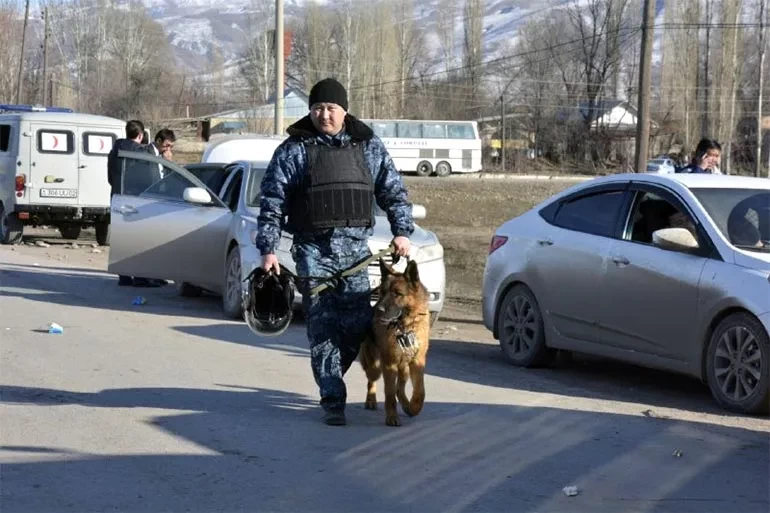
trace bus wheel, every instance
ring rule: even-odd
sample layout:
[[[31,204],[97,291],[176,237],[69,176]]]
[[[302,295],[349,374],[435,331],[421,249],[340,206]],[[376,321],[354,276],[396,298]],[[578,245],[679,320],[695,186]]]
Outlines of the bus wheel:
[[[422,161],[418,163],[416,170],[416,174],[422,177],[426,177],[431,175],[433,171],[433,165],[428,161]]]
[[[441,177],[445,177],[450,175],[452,170],[449,163],[445,161],[441,161],[436,165],[435,172],[436,176]]]

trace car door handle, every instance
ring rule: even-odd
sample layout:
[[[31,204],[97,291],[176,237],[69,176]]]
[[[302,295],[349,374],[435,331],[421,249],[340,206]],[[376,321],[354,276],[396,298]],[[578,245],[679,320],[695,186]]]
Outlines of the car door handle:
[[[81,165],[77,168],[82,169],[87,168],[87,165]]]
[[[623,256],[614,256],[616,257],[612,257],[612,261],[616,264],[626,266],[624,265],[629,265],[630,262],[629,259]]]
[[[551,246],[553,245],[553,241],[550,239],[541,239],[537,241],[540,246]]]
[[[122,205],[118,209],[121,214],[126,215],[130,215],[138,213],[137,209],[135,207],[128,205]]]

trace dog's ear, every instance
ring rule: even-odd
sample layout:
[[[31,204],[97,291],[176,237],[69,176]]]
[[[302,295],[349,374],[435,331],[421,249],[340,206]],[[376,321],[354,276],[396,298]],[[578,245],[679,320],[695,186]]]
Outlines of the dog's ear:
[[[420,279],[419,276],[418,267],[415,261],[410,259],[407,264],[405,274],[408,280],[412,283],[419,283]]]
[[[379,263],[381,274],[381,276],[383,279],[387,276],[393,273],[393,271],[392,267],[387,264],[384,260],[383,258],[379,258]]]

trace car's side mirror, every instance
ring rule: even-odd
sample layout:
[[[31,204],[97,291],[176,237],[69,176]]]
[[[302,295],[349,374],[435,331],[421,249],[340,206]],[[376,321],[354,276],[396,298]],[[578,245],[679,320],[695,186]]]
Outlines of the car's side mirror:
[[[427,214],[426,208],[422,205],[417,204],[413,204],[412,207],[412,217],[415,219],[425,219]]]
[[[183,194],[183,198],[185,202],[196,204],[206,205],[211,203],[212,201],[211,195],[205,189],[198,187],[189,187],[184,190]]]
[[[668,250],[689,253],[699,248],[698,242],[694,235],[688,230],[684,228],[667,228],[653,232],[652,239],[655,246]]]

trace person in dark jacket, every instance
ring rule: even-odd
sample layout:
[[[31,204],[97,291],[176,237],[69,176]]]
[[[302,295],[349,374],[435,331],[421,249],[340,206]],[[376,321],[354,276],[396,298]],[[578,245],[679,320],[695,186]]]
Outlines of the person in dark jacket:
[[[697,146],[691,163],[687,166],[678,170],[679,173],[712,174],[721,174],[718,169],[721,156],[721,146],[715,139],[703,138]]]
[[[332,276],[371,256],[367,241],[373,232],[375,201],[387,214],[397,255],[408,255],[414,225],[411,205],[407,199],[407,190],[384,145],[366,124],[347,113],[348,103],[346,89],[336,80],[324,79],[314,85],[310,93],[310,113],[288,128],[289,137],[276,149],[262,181],[256,245],[263,256],[262,269],[281,273],[276,252],[283,229],[293,234],[292,254],[300,280],[297,284],[302,295],[311,354],[311,368],[320,393],[325,422],[330,425],[345,425],[346,386],[342,378],[357,357],[362,342],[371,329],[372,315],[370,286],[367,268],[347,277],[320,294],[311,297],[309,290],[319,283],[314,278]]]
[[[122,192],[122,163],[118,157],[118,151],[122,150],[126,151],[145,152],[145,146],[141,143],[144,136],[144,124],[138,120],[129,120],[125,126],[126,138],[116,140],[108,156],[108,181],[111,187],[111,196]]]
[[[153,168],[141,162],[126,161],[127,166],[125,176],[123,172],[124,163],[118,156],[118,151],[146,152],[146,146],[141,142],[145,136],[144,125],[140,120],[129,120],[125,126],[126,138],[116,140],[108,156],[107,162],[108,172],[108,181],[111,187],[111,197],[116,194],[137,194],[156,181],[149,175]],[[119,275],[118,286],[153,287],[161,286],[165,281],[123,275]]]

